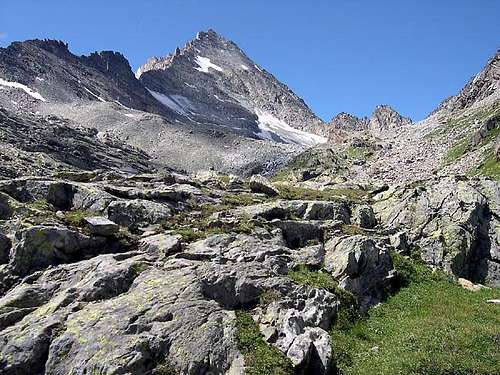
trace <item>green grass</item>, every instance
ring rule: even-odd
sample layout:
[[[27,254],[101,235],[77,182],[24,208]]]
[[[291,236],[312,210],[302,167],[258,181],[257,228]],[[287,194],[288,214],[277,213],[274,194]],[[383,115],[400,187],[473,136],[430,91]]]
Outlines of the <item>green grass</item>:
[[[334,279],[329,273],[320,271],[315,271],[305,265],[299,265],[292,270],[288,273],[288,277],[297,284],[303,285],[307,285],[314,288],[321,288],[333,292],[337,291],[337,283]]]
[[[246,368],[245,374],[250,375],[278,375],[293,374],[293,366],[289,359],[280,351],[266,342],[260,333],[258,325],[249,313],[244,311],[236,311],[236,337],[239,350],[244,355]]]
[[[373,156],[373,151],[366,147],[350,147],[346,149],[346,154],[349,158],[353,159],[362,160],[370,160]]]
[[[468,152],[468,142],[466,141],[461,141],[455,145],[451,148],[448,151],[444,159],[445,166],[446,165],[448,165],[454,162],[459,159]]]
[[[229,209],[229,206],[223,205],[204,205],[196,207],[191,211],[181,212],[174,216],[162,222],[161,225],[163,229],[171,231],[175,234],[181,235],[183,241],[188,243],[203,239],[213,234],[238,233],[251,234],[256,225],[247,218],[242,218],[234,223],[222,223],[218,226],[212,226],[210,217],[213,213],[223,211]]]
[[[366,317],[351,324],[335,325],[331,332],[333,355],[332,373],[345,375],[386,374],[469,375],[487,375],[500,373],[500,315],[498,306],[486,303],[487,299],[500,298],[500,291],[496,289],[484,289],[474,293],[462,288],[441,272],[434,272],[420,261],[393,254],[393,260],[397,275],[403,288],[379,307],[371,309]]]
[[[367,200],[369,195],[367,191],[360,189],[347,188],[337,189],[331,189],[319,190],[281,184],[276,184],[279,191],[279,198],[287,200],[337,200],[344,199],[350,201],[358,201]]]
[[[488,151],[487,155],[480,165],[476,170],[471,171],[471,174],[475,175],[479,175],[486,176],[498,181],[500,180],[500,162],[497,161],[495,156],[492,151]]]
[[[96,213],[92,211],[82,210],[76,210],[72,211],[69,211],[65,213],[65,219],[68,224],[75,227],[79,227],[83,226],[84,222],[84,218],[87,217],[95,216],[97,214]]]

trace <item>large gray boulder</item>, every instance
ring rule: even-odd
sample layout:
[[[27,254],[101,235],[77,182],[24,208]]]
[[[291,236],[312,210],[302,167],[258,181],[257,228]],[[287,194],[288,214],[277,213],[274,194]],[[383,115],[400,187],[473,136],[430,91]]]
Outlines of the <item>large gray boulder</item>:
[[[105,238],[90,237],[63,227],[34,226],[16,233],[16,239],[15,244],[11,252],[9,265],[12,267],[14,273],[23,276],[37,270],[43,269],[49,266],[80,260],[91,254],[95,254],[105,243]]]
[[[382,224],[388,229],[407,231],[409,241],[419,248],[423,259],[432,266],[439,267],[459,277],[465,278],[477,283],[484,283],[494,286],[500,285],[500,277],[498,271],[500,264],[500,187],[497,182],[486,179],[471,179],[456,177],[447,177],[431,180],[421,187],[411,186],[391,189],[379,195],[373,207]]]
[[[110,220],[122,226],[129,227],[136,227],[142,224],[155,224],[172,216],[172,211],[169,205],[140,199],[135,199],[133,200],[118,200],[110,203],[107,209],[107,215]]]
[[[93,216],[89,217],[85,217],[84,222],[87,228],[91,234],[102,236],[111,236],[119,231],[119,226],[112,221],[104,217],[98,216]]]
[[[369,307],[379,302],[383,297],[386,288],[392,275],[392,262],[388,251],[378,246],[374,240],[368,237],[360,235],[350,237],[336,238],[329,241],[325,244],[325,269],[332,273],[335,278],[339,280],[339,285],[343,288],[353,293],[357,298],[362,310],[366,310]]]
[[[273,343],[289,357],[296,368],[301,369],[307,373],[326,374],[331,356],[331,345],[329,335],[327,331],[340,303],[338,297],[328,291],[304,286],[300,286],[289,291],[281,300],[273,302],[266,308],[258,319],[261,329],[268,341]]]

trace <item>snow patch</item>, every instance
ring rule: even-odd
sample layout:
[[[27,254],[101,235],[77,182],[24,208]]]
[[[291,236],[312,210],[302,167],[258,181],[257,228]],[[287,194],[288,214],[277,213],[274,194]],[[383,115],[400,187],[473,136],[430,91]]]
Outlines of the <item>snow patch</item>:
[[[93,96],[97,99],[102,102],[106,102],[103,98],[98,95],[94,93],[90,90],[84,86],[83,87],[84,89]]]
[[[256,65],[254,63],[254,66],[258,71],[263,72],[263,70]]]
[[[167,95],[147,89],[156,100],[157,100],[162,104],[176,112],[182,115],[187,116],[188,112],[195,108],[191,101],[187,98],[181,95]]]
[[[184,82],[185,85],[193,89],[197,90],[197,87],[193,85],[186,82]]]
[[[0,85],[13,88],[17,88],[22,90],[29,95],[35,99],[45,102],[46,101],[38,92],[34,91],[30,88],[20,83],[7,81],[0,78]]]
[[[37,80],[42,82],[46,80],[45,79],[40,77],[36,77],[36,81]]]
[[[130,113],[126,113],[126,114],[123,115],[130,118],[136,118],[139,116]]]
[[[248,66],[247,66],[243,64],[242,63],[241,67],[243,70],[248,71],[249,70]]]
[[[211,68],[220,72],[224,71],[221,67],[215,64],[213,64],[209,58],[203,57],[198,55],[195,60],[195,61],[198,66],[194,68],[200,72],[209,73],[209,68]]]
[[[277,118],[269,113],[256,109],[255,111],[258,117],[257,123],[260,131],[257,135],[262,139],[275,141],[277,137],[283,140],[284,142],[307,146],[311,146],[320,143],[324,143],[328,140],[324,137],[293,128],[284,121]]]

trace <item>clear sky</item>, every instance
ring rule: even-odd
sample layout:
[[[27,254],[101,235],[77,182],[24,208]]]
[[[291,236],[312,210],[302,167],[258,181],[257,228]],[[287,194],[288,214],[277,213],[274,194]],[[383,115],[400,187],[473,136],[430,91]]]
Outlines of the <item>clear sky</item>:
[[[87,54],[96,50],[118,50],[126,56],[134,70],[150,56],[162,56],[193,38],[198,31],[211,28],[237,43],[248,55],[295,91],[323,119],[328,120],[338,112],[345,111],[361,116],[369,115],[377,104],[390,104],[402,113],[416,120],[422,119],[443,99],[457,92],[473,75],[479,71],[500,46],[500,0],[320,0],[316,1],[280,0],[172,0],[168,1],[138,0],[0,0],[0,46],[7,46],[11,41],[33,38],[55,38],[68,42],[74,54]]]

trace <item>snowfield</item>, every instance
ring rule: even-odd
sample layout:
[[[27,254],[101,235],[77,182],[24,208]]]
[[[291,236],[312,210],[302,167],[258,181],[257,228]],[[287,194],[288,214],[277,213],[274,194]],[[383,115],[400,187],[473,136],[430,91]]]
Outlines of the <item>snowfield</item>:
[[[194,68],[200,72],[209,73],[209,68],[211,68],[220,72],[224,71],[221,67],[215,64],[213,64],[209,58],[204,57],[197,55],[195,61],[198,66]]]
[[[327,138],[297,129],[290,126],[285,122],[266,112],[256,109],[255,112],[258,117],[257,123],[260,131],[257,135],[262,139],[275,141],[277,136],[286,143],[290,143],[307,146],[312,146],[321,143],[327,143]]]
[[[29,95],[35,99],[42,101],[46,101],[39,93],[33,90],[27,86],[20,83],[7,81],[1,78],[0,79],[0,85],[13,88],[17,88],[22,90]]]
[[[182,115],[187,116],[189,112],[195,108],[191,101],[187,98],[183,96],[179,95],[167,95],[148,89],[147,89],[154,98],[167,107],[171,109],[177,113]]]

